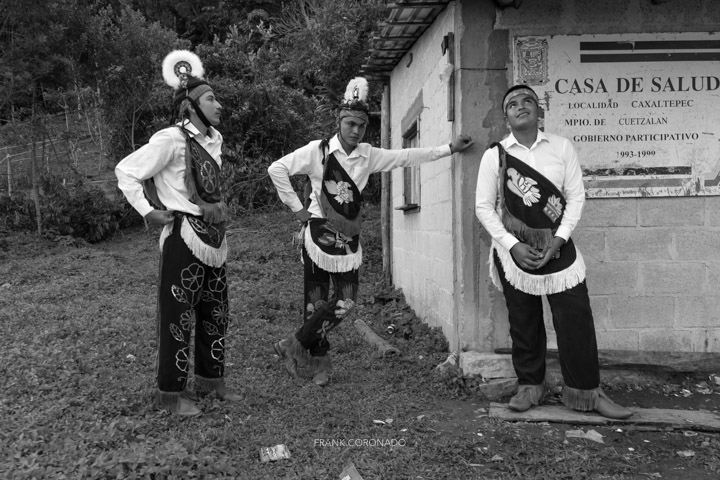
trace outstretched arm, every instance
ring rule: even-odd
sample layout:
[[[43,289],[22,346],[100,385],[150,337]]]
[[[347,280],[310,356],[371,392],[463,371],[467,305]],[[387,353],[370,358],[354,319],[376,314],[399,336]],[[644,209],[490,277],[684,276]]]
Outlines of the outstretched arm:
[[[434,147],[406,148],[393,150],[377,148],[371,148],[369,159],[371,167],[370,173],[385,171],[389,171],[395,168],[415,166],[434,161],[465,150],[474,144],[471,138],[465,135],[460,135],[454,139],[452,143]]]

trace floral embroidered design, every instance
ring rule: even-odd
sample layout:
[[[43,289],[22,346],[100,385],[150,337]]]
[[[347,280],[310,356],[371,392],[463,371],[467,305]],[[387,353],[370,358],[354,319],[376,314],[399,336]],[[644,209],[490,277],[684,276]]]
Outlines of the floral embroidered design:
[[[181,349],[176,352],[176,366],[181,372],[187,373],[189,368],[188,347],[186,347]]]
[[[181,330],[178,326],[174,324],[170,324],[169,328],[172,335],[175,340],[179,342],[184,342],[184,338]]]
[[[216,325],[212,323],[205,321],[202,323],[207,334],[212,336],[216,336],[220,335],[220,333]]]
[[[204,279],[204,272],[202,266],[196,262],[183,269],[181,273],[181,281],[183,288],[194,293],[201,289]]]
[[[173,296],[178,302],[183,303],[189,303],[189,301],[187,297],[186,292],[176,285],[172,285],[171,288],[171,292]]]
[[[200,165],[200,176],[202,180],[202,185],[206,192],[210,194],[215,193],[217,187],[218,181],[217,177],[216,172],[213,165],[212,166],[208,160]]]
[[[507,173],[510,177],[507,182],[508,188],[514,193],[523,199],[524,204],[529,207],[538,202],[540,198],[539,190],[534,186],[538,184],[534,179],[521,175],[518,171],[513,168],[508,168]]]
[[[181,314],[180,319],[180,325],[182,329],[187,331],[191,330],[191,329],[195,322],[195,310],[189,309]]]
[[[319,329],[315,332],[318,334],[324,339],[327,337],[327,333],[336,325],[332,324],[330,320],[324,320],[320,329]]]
[[[204,222],[191,216],[186,216],[186,218],[189,222],[194,231],[195,231],[199,234],[208,234],[208,228]]]
[[[328,230],[320,235],[317,240],[321,244],[327,246],[333,246],[338,249],[344,248],[349,255],[353,253],[349,245],[352,240],[352,238],[335,229],[329,222],[328,222],[323,225],[322,229]]]
[[[209,290],[215,292],[222,292],[226,287],[226,271],[225,266],[220,267],[222,268],[212,270],[212,276],[209,281],[208,286]]]
[[[327,190],[330,194],[335,196],[335,200],[342,205],[342,204],[347,203],[351,203],[354,199],[353,193],[351,189],[351,185],[347,182],[330,180],[324,182]]]
[[[337,307],[334,312],[337,317],[342,318],[352,310],[355,306],[355,302],[351,299],[347,298],[349,299],[343,300],[338,300],[336,306]]]
[[[228,323],[229,311],[228,305],[226,303],[222,303],[213,308],[211,314],[212,318],[220,325],[225,325]]]
[[[308,294],[307,303],[305,308],[306,312],[306,318],[310,318],[314,314],[316,310],[316,305],[319,310],[325,302],[324,299],[323,290],[319,287],[314,287]],[[322,304],[319,302],[323,302]]]
[[[553,196],[549,197],[546,205],[543,210],[546,216],[556,223],[562,214],[563,210],[563,206],[560,198],[555,195],[551,195]]]
[[[219,362],[224,362],[224,338],[219,338],[221,339],[216,340],[212,343],[211,350],[211,355],[213,359]]]

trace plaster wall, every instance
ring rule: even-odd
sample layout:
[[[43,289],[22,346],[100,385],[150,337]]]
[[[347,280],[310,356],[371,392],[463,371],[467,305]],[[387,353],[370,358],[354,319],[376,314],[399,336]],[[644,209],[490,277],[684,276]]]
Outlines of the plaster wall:
[[[455,342],[453,278],[453,234],[451,156],[420,166],[420,210],[406,212],[395,209],[403,205],[403,169],[397,169],[392,172],[392,227],[392,275],[395,286],[402,289],[407,301],[418,315],[431,326],[440,327],[451,342]],[[443,36],[452,31],[454,9],[452,5],[443,11],[433,24],[398,64],[391,75],[391,148],[398,149],[403,147],[403,130],[412,116],[417,121],[418,135],[418,146],[425,147],[449,144],[453,137],[453,124],[448,119],[448,86],[447,69],[449,54],[442,52],[441,44]],[[421,108],[417,110],[418,98],[421,98]]]

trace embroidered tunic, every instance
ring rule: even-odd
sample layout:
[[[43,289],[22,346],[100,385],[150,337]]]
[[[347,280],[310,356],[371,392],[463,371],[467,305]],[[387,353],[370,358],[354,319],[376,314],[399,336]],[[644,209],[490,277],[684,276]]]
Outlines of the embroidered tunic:
[[[570,241],[570,237],[580,217],[585,198],[581,169],[574,149],[568,140],[559,136],[539,131],[536,141],[529,149],[519,143],[512,134],[500,143],[509,154],[523,162],[552,182],[562,193],[566,202],[560,223],[554,234],[564,239],[567,243],[561,247],[560,252],[575,249],[576,257],[571,265],[564,270],[544,275],[524,271],[516,265],[509,251],[520,240],[503,226],[501,207],[498,201],[500,182],[506,179],[500,179],[498,148],[487,149],[481,161],[476,190],[476,215],[493,238],[490,255],[490,274],[494,284],[501,289],[492,258],[496,252],[500,259],[509,281],[514,287],[531,294],[538,295],[556,293],[576,285],[585,278],[585,266],[581,254]],[[526,200],[532,204],[532,179],[510,171],[516,175],[513,187],[516,195],[527,195]]]
[[[143,180],[153,179],[158,199],[167,210],[188,215],[183,219],[181,234],[186,243],[198,259],[209,265],[219,267],[225,262],[227,251],[227,244],[223,231],[219,235],[211,235],[203,240],[206,230],[216,230],[213,226],[204,224],[199,218],[202,214],[200,207],[191,200],[185,179],[188,144],[185,135],[178,126],[182,126],[205,152],[197,152],[197,156],[214,160],[219,170],[222,166],[221,153],[223,137],[215,128],[210,127],[208,136],[202,135],[192,123],[186,120],[177,125],[160,130],[151,137],[148,143],[126,157],[116,167],[115,172],[118,179],[118,186],[132,206],[144,217],[154,208],[146,198],[143,189]],[[172,223],[164,227],[160,239],[160,249],[172,230]]]
[[[183,180],[185,168],[186,139],[176,125],[159,131],[152,136],[148,143],[126,157],[117,165],[115,171],[118,178],[118,186],[125,195],[132,207],[144,216],[154,209],[144,196],[141,181],[150,178],[154,178],[159,199],[168,210],[182,212],[197,216],[201,214],[199,207],[188,200],[189,194]],[[221,150],[223,139],[221,134],[211,126],[208,137],[201,134],[193,124],[187,121],[182,125],[215,160],[220,168],[222,167]]]
[[[333,155],[340,166],[353,181],[360,193],[367,184],[370,174],[383,171],[389,171],[395,168],[413,166],[434,161],[451,154],[449,145],[434,147],[392,150],[376,148],[366,143],[360,143],[349,155],[345,153],[336,134],[330,140],[326,155]],[[281,199],[294,213],[304,208],[288,177],[294,175],[308,175],[312,185],[311,203],[308,210],[314,219],[327,218],[320,201],[323,184],[323,152],[319,149],[321,140],[315,140],[276,161],[267,169]],[[362,262],[362,249],[358,243],[356,250],[342,255],[331,255],[320,253],[322,249],[314,243],[309,229],[305,229],[305,245],[313,260],[323,269],[333,272],[349,271],[358,268]]]

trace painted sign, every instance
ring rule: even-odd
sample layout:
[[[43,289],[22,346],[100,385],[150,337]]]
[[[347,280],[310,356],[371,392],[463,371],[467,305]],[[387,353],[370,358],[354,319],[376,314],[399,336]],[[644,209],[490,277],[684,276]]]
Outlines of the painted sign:
[[[664,33],[529,37],[516,37],[514,43],[514,82],[531,85],[540,98],[544,113],[544,130],[570,138],[575,147],[582,167],[588,197],[720,195],[720,36],[707,33]]]

